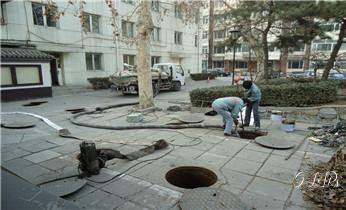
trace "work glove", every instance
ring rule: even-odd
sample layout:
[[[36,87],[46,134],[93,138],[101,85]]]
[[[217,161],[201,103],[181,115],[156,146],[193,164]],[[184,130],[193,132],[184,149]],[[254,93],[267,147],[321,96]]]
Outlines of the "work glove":
[[[238,119],[233,119],[235,125],[237,126],[239,123]]]

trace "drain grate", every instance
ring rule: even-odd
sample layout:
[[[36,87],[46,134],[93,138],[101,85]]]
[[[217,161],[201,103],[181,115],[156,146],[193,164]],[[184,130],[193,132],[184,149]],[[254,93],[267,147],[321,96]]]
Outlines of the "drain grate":
[[[192,189],[200,187],[207,187],[213,185],[217,180],[217,175],[212,171],[208,169],[202,167],[190,166],[181,166],[183,167],[178,167],[171,170],[167,172],[165,177],[168,182],[173,185],[182,188],[188,189]]]

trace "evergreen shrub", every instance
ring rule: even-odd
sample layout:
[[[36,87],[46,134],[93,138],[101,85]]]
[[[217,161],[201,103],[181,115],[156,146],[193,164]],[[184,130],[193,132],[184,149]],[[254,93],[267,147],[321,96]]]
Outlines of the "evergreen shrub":
[[[337,94],[338,83],[327,81],[317,81],[315,82],[290,82],[275,84],[258,84],[258,86],[261,90],[262,94],[261,106],[265,106],[294,107],[302,107],[306,106],[319,105],[335,101]],[[229,86],[221,86],[219,87],[203,88],[192,90],[190,93],[190,99],[193,106],[198,107],[210,107],[212,102],[216,99],[222,97],[239,96],[236,86],[233,87]],[[243,95],[243,89],[239,86],[240,96],[244,96]]]

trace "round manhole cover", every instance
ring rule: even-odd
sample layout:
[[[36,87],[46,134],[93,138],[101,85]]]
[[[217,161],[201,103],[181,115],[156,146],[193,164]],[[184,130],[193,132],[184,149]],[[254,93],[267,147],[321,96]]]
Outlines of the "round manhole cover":
[[[199,188],[188,191],[183,194],[182,198],[179,202],[180,207],[182,210],[203,209],[232,210],[230,209],[239,210],[243,210],[248,209],[238,196],[230,192],[220,189],[204,187],[203,188]]]
[[[268,136],[261,136],[256,138],[255,141],[257,143],[265,147],[271,148],[274,149],[289,149],[294,147],[295,145],[295,143],[284,139],[282,136],[274,136],[270,135]]]
[[[1,126],[2,127],[10,129],[23,129],[35,127],[36,125],[32,123],[20,122],[13,122],[9,123],[2,123]]]
[[[183,167],[178,167],[171,170],[166,173],[166,180],[171,184],[175,186],[187,189],[191,189],[201,187],[207,187],[213,185],[217,180],[217,175],[212,171],[208,169],[200,167],[192,166],[181,166]]]
[[[179,121],[183,122],[184,123],[199,123],[203,121],[204,121],[204,120],[203,116],[196,115],[190,114],[192,115],[187,115],[181,116],[179,117]]]

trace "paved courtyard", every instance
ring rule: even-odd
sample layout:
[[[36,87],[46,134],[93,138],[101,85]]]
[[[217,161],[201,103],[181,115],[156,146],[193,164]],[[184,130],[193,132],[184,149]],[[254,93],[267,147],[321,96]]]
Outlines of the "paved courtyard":
[[[306,170],[309,163],[329,159],[334,150],[306,141],[288,161],[284,159],[292,150],[275,150],[263,147],[250,140],[231,137],[224,137],[221,129],[209,129],[203,128],[172,130],[158,129],[116,130],[108,130],[83,127],[72,124],[69,120],[72,114],[64,110],[83,107],[89,110],[113,104],[135,102],[137,98],[130,96],[122,96],[108,90],[95,91],[82,89],[55,88],[53,97],[45,99],[48,103],[37,106],[29,107],[21,106],[29,101],[2,103],[2,112],[11,112],[16,111],[34,113],[45,117],[62,127],[67,129],[74,135],[83,139],[95,141],[97,148],[109,148],[118,150],[125,154],[140,149],[156,140],[163,139],[170,143],[170,147],[133,161],[118,159],[113,159],[106,162],[106,167],[102,169],[100,174],[87,179],[87,184],[80,190],[64,198],[85,209],[179,209],[178,203],[184,192],[189,190],[174,186],[167,182],[165,175],[169,170],[181,166],[200,166],[212,170],[218,177],[217,182],[210,187],[223,189],[238,195],[249,208],[264,209],[309,209],[313,206],[303,200],[301,191],[292,185],[294,178],[298,172]],[[77,174],[79,148],[80,140],[60,137],[55,130],[37,119],[28,116],[18,115],[2,115],[2,122],[26,122],[35,123],[36,127],[25,129],[11,129],[1,128],[1,166],[11,172],[34,184],[39,184],[57,178]],[[164,110],[145,115],[145,124],[158,124],[175,122],[177,117],[188,114],[190,111],[174,112],[166,111],[166,108],[179,102],[189,101],[188,91],[196,87],[203,87],[228,83],[227,77],[221,81],[197,82],[185,87],[179,92],[167,92],[161,93],[155,99],[155,104]],[[114,109],[110,109],[100,113],[81,117],[79,120],[104,125],[127,125],[125,114],[130,112],[130,106]],[[319,125],[317,123],[296,123],[297,131],[289,134],[282,131],[279,124],[268,119],[262,121],[262,129],[273,135],[281,137],[298,144],[308,132],[307,127]],[[210,124],[221,124],[221,116],[209,117],[204,116],[204,122]]]

